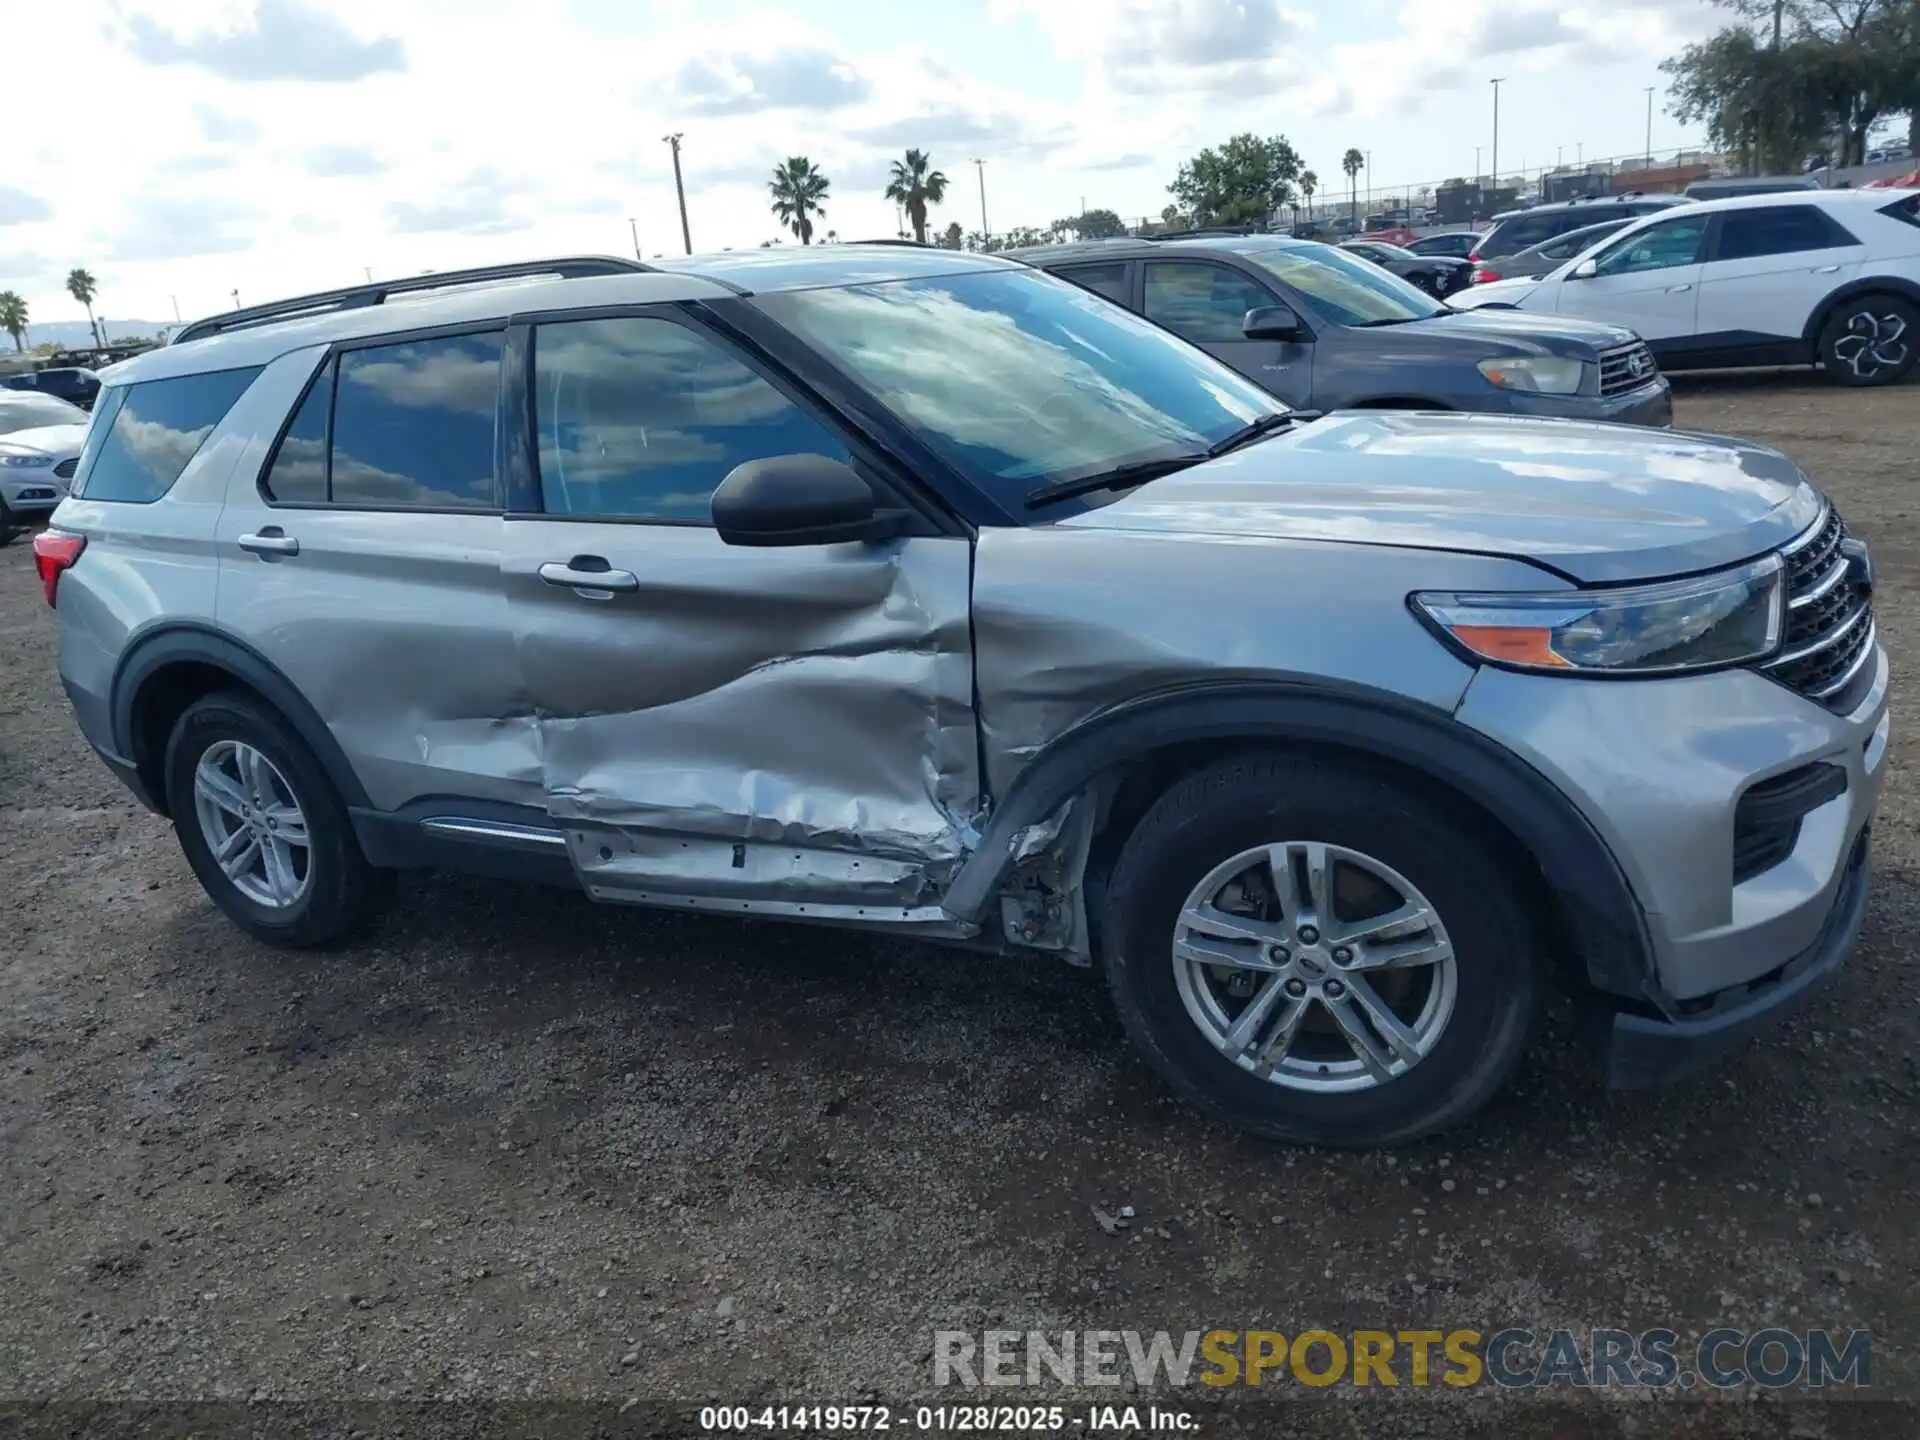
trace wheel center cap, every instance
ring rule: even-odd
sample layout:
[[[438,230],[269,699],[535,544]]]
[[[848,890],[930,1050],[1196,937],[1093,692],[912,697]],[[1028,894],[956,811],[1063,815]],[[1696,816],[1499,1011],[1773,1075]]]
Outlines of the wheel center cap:
[[[1322,977],[1326,973],[1325,968],[1319,959],[1312,955],[1301,953],[1296,958],[1296,965],[1303,976],[1315,979]]]

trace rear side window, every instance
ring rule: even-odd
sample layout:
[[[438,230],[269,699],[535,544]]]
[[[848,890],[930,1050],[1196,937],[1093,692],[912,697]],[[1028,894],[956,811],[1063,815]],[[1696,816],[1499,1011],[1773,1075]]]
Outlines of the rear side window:
[[[1735,260],[1834,248],[1858,243],[1854,237],[1822,211],[1810,205],[1783,205],[1723,212],[1714,257],[1718,260]]]
[[[1126,263],[1102,263],[1061,267],[1052,272],[1060,277],[1123,305],[1129,300]]]
[[[316,377],[279,445],[261,484],[268,499],[283,504],[329,504],[348,508],[498,511],[494,441],[503,337],[497,332],[404,342],[343,351]]]
[[[222,419],[259,373],[259,366],[152,381],[115,388],[112,403],[97,415],[75,491],[91,500],[149,504],[166,494]]]

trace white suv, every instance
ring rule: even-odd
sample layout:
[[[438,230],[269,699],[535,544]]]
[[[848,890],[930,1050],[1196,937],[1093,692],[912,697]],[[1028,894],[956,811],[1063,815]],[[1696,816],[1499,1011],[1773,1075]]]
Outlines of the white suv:
[[[1607,321],[1630,327],[1649,343],[1663,369],[1819,364],[1840,384],[1875,385],[1895,382],[1910,372],[1920,351],[1920,191],[1832,190],[1744,196],[1683,206],[1644,217],[1545,277],[1475,286],[1454,303],[1464,308],[1492,305]]]

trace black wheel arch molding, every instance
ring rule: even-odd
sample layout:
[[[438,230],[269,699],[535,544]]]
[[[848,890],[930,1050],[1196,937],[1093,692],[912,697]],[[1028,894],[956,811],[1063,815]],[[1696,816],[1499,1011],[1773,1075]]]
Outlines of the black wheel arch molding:
[[[942,906],[959,921],[979,922],[1013,866],[1021,835],[1107,774],[1180,744],[1294,744],[1320,747],[1391,765],[1453,792],[1485,813],[1537,861],[1591,985],[1616,996],[1656,1001],[1659,989],[1645,916],[1610,848],[1576,807],[1540,772],[1442,710],[1361,685],[1277,680],[1203,683],[1154,693],[1111,707],[1058,736],[1024,767],[993,811],[978,847],[953,880]]]
[[[1850,300],[1869,294],[1892,294],[1920,307],[1920,284],[1900,276],[1882,275],[1855,278],[1836,288],[1812,311],[1802,336],[1803,343],[1811,348],[1817,344],[1821,331],[1836,310]]]
[[[144,776],[160,760],[145,742],[142,707],[152,699],[148,683],[174,665],[194,665],[221,671],[255,692],[285,719],[316,759],[346,806],[357,809],[371,807],[365,790],[327,724],[295,685],[253,647],[211,624],[193,621],[158,621],[133,633],[116,668],[110,692],[109,714],[115,751]]]

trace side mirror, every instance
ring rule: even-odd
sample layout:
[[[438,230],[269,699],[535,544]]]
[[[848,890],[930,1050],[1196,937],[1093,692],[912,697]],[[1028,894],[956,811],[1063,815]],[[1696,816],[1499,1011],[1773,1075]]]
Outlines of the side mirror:
[[[1288,341],[1302,338],[1303,330],[1298,316],[1289,306],[1279,304],[1248,309],[1243,320],[1243,335],[1250,340],[1267,340]]]
[[[845,463],[817,454],[802,453],[748,461],[732,469],[712,495],[711,512],[715,528],[726,544],[762,547],[812,545],[885,539],[903,530],[906,512],[879,510],[872,488]]]
[[[1597,274],[1597,261],[1592,259],[1584,260],[1574,268],[1569,277],[1575,279],[1591,279]]]

